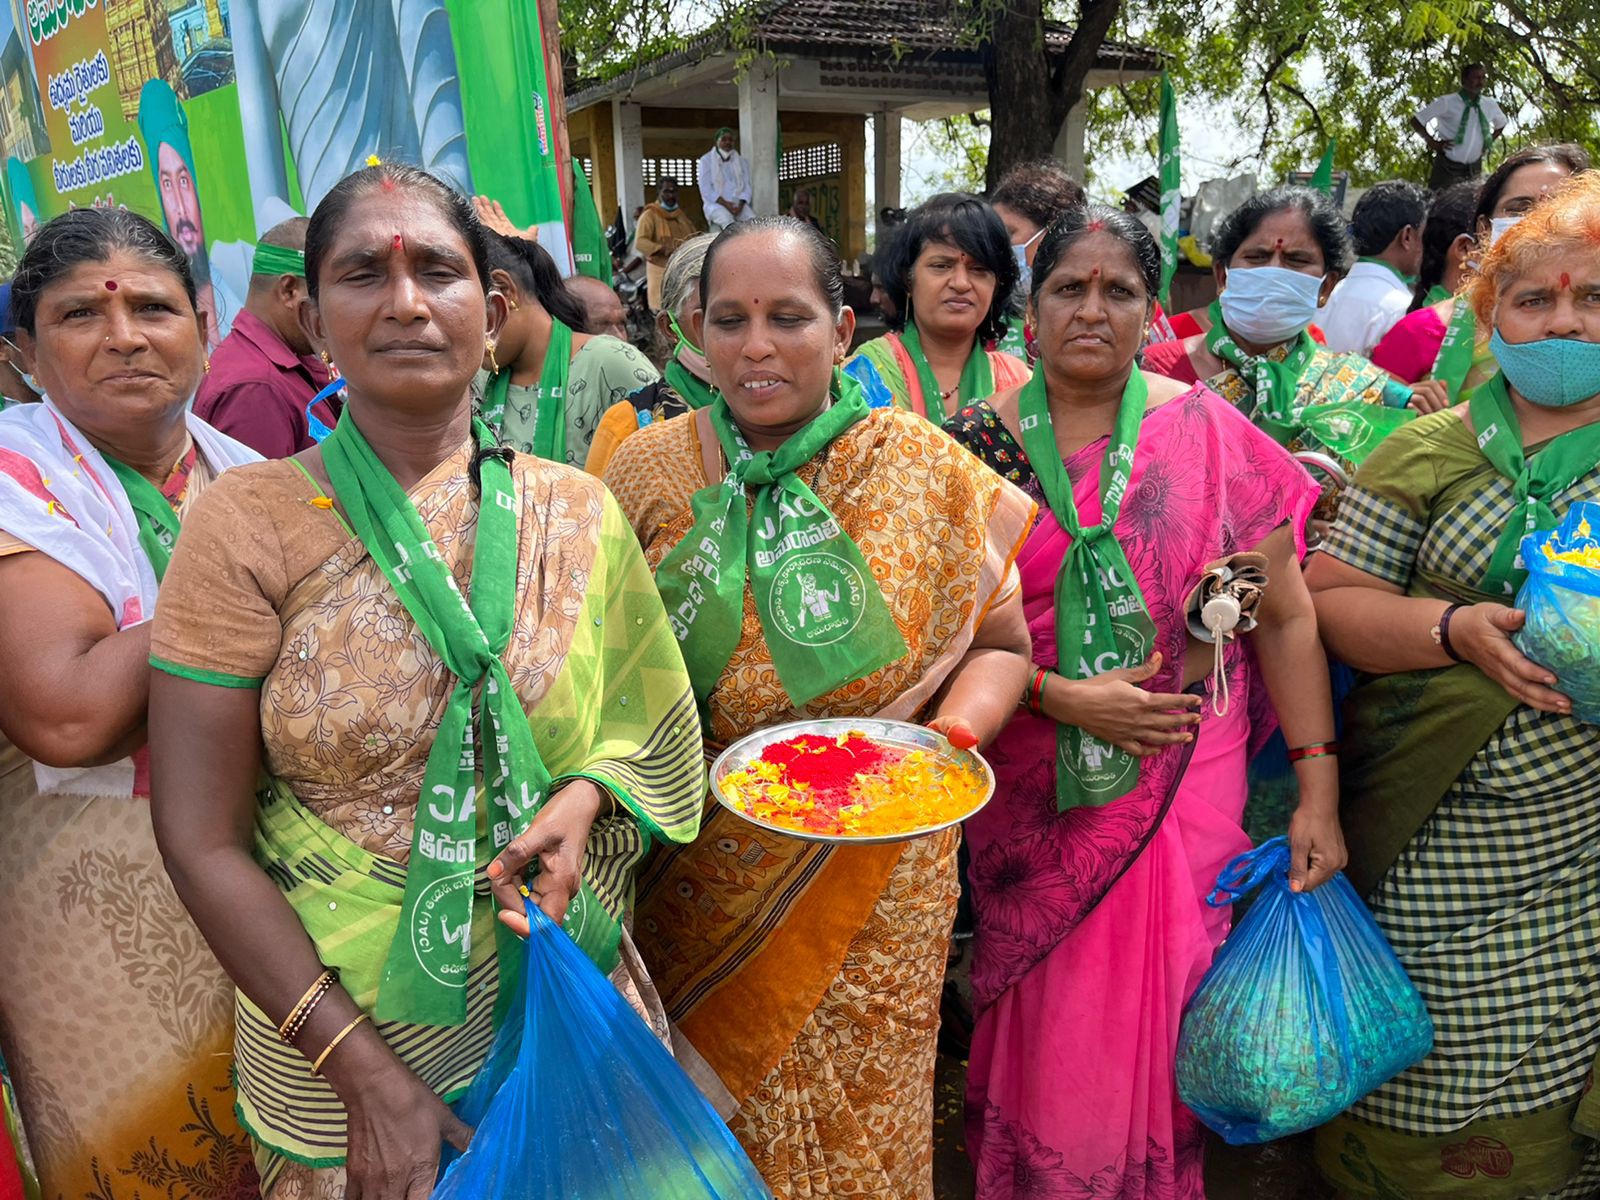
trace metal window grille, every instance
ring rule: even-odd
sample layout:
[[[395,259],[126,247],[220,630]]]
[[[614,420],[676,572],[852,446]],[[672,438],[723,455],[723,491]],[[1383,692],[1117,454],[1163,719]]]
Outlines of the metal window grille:
[[[644,186],[653,188],[663,176],[671,176],[682,186],[696,186],[696,161],[688,158],[655,158],[645,157],[642,162]]]
[[[785,151],[781,156],[779,168],[779,180],[783,182],[811,179],[839,174],[842,169],[842,146],[835,141]]]

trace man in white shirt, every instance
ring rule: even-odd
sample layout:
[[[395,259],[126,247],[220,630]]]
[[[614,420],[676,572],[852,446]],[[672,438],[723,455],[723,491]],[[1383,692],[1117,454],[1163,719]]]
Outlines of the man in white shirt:
[[[1422,236],[1428,196],[1417,184],[1390,180],[1365,191],[1352,214],[1351,233],[1359,261],[1335,289],[1317,317],[1329,350],[1367,355],[1409,309],[1422,256]]]
[[[1412,126],[1424,139],[1435,155],[1429,182],[1430,189],[1440,190],[1454,183],[1477,178],[1481,174],[1483,157],[1489,144],[1500,135],[1508,119],[1493,99],[1482,94],[1486,79],[1486,68],[1480,63],[1469,63],[1461,69],[1461,91],[1437,98],[1416,113],[1412,119]]]
[[[749,164],[735,147],[735,137],[731,128],[724,127],[718,130],[712,149],[698,160],[697,181],[701,195],[704,214],[712,230],[719,231],[736,222],[751,219],[755,216],[752,206],[752,182]]]

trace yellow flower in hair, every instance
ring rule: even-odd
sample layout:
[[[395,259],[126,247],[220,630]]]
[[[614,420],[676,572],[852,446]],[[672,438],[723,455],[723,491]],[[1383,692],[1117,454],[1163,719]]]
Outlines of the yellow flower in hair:
[[[368,156],[365,161],[367,167],[376,167],[382,165],[382,162],[378,155],[373,154]]]

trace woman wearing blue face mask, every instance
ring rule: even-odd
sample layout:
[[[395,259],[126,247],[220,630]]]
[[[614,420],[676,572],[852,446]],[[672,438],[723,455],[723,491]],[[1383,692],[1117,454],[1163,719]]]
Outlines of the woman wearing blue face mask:
[[[1147,348],[1144,367],[1186,383],[1204,381],[1274,437],[1294,450],[1329,450],[1320,437],[1306,428],[1301,417],[1310,406],[1340,402],[1404,406],[1411,392],[1358,354],[1331,352],[1317,345],[1307,330],[1317,310],[1353,262],[1353,252],[1343,217],[1324,195],[1304,188],[1286,187],[1256,195],[1228,215],[1217,228],[1211,247],[1220,294],[1209,310],[1210,328],[1204,333]]]
[[[1500,371],[1460,406],[1418,418],[1372,452],[1341,501],[1340,518],[1307,572],[1324,641],[1334,654],[1365,674],[1346,705],[1341,807],[1355,881],[1425,1000],[1436,1030],[1433,1052],[1318,1133],[1318,1162],[1343,1196],[1594,1197],[1600,1189],[1600,1092],[1585,1091],[1600,1048],[1600,931],[1592,913],[1600,885],[1600,813],[1593,782],[1600,770],[1600,739],[1594,726],[1578,722],[1551,672],[1526,658],[1510,640],[1525,619],[1511,604],[1524,575],[1514,555],[1523,531],[1554,527],[1574,502],[1600,500],[1600,175],[1588,171],[1576,177],[1494,244],[1463,297],[1489,334]]]
[[[1443,295],[1420,287],[1411,313],[1400,321],[1373,351],[1372,360],[1415,389],[1412,406],[1426,413],[1456,403],[1497,371],[1486,331],[1479,330],[1470,306],[1456,304],[1455,293],[1493,243],[1571,176],[1589,168],[1588,152],[1576,144],[1546,144],[1526,147],[1511,154],[1481,183],[1457,185],[1434,199],[1426,222],[1425,243],[1433,243],[1437,248],[1437,282],[1446,286]],[[1460,187],[1477,194],[1466,216],[1452,215],[1451,208],[1459,208]],[[1432,283],[1426,249],[1422,283]]]

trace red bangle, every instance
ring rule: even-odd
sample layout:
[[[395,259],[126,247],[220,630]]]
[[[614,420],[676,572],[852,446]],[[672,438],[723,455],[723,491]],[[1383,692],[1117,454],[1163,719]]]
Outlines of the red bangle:
[[[1036,716],[1043,717],[1042,701],[1045,683],[1050,673],[1050,668],[1036,668],[1033,678],[1025,694],[1024,701],[1025,706],[1029,712]]]
[[[1335,741],[1326,741],[1289,749],[1288,754],[1288,761],[1292,764],[1303,760],[1335,756],[1339,753],[1339,743]]]

